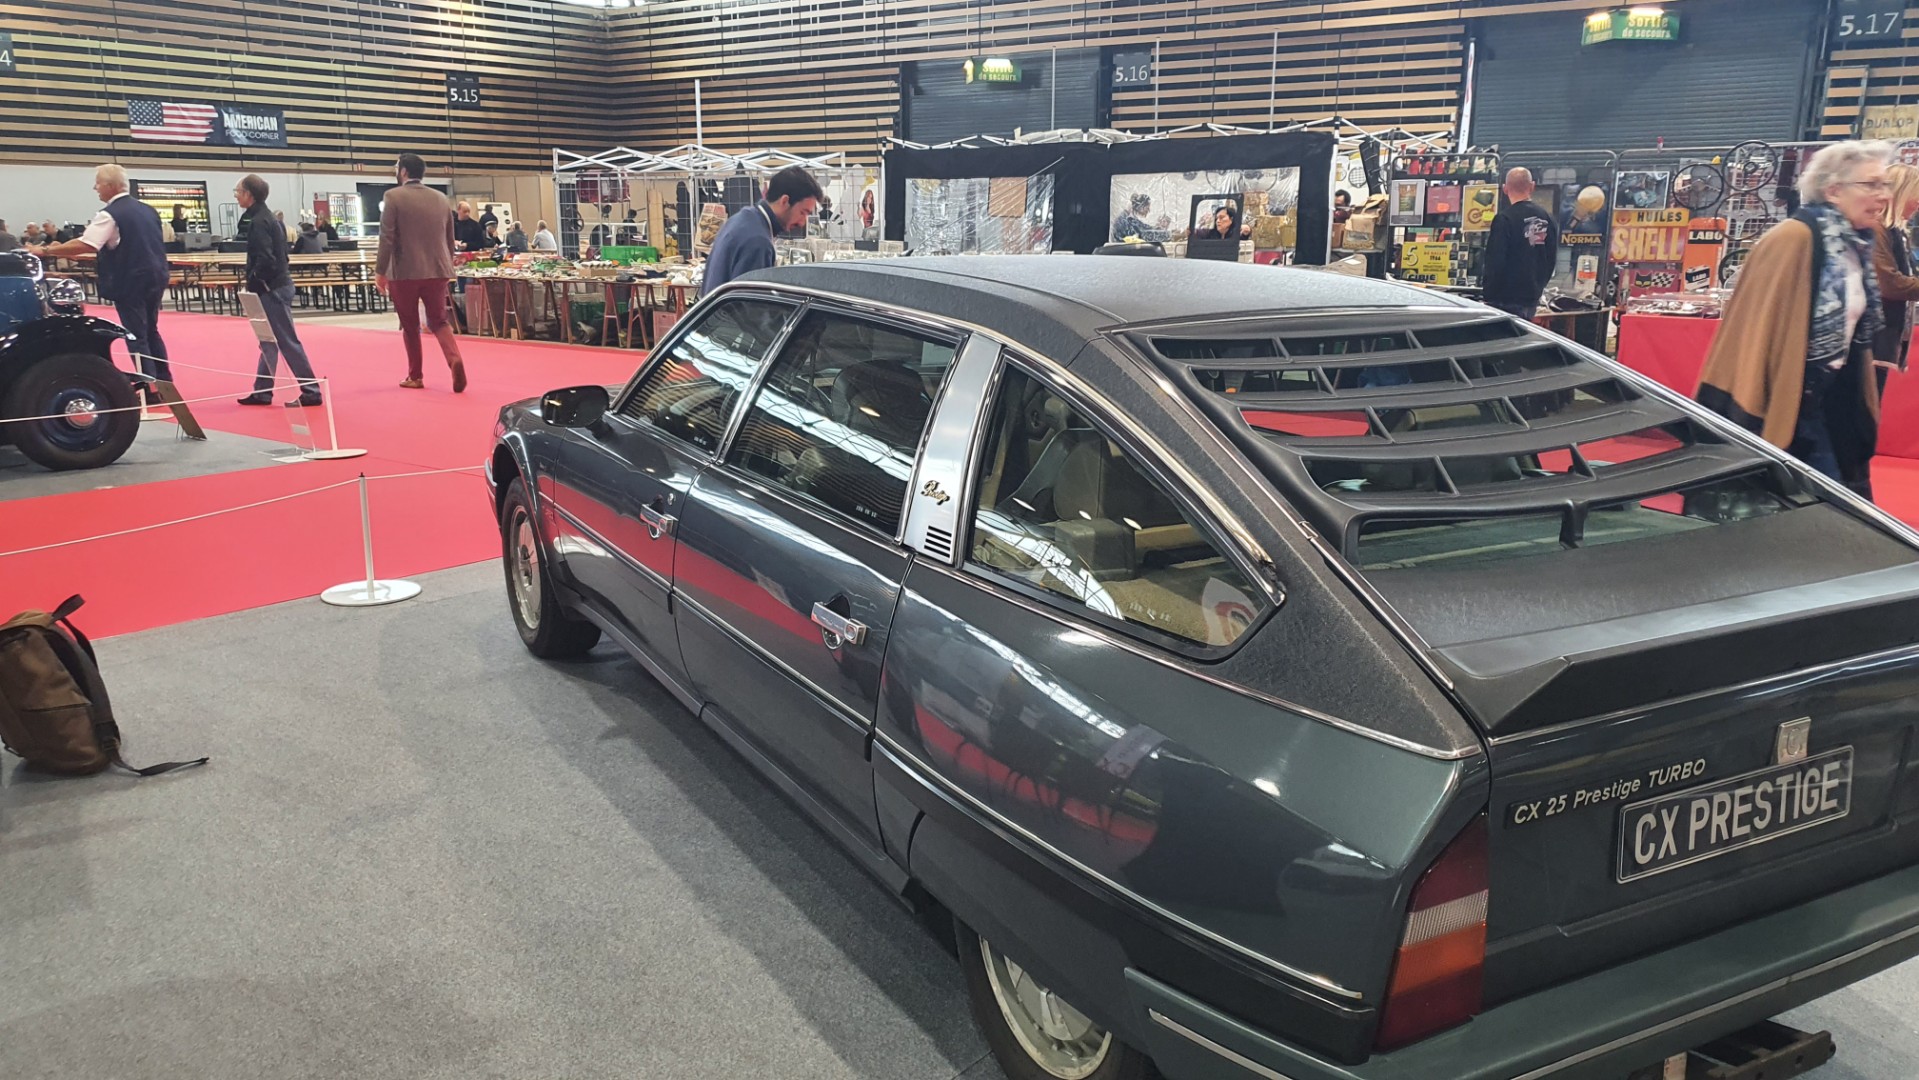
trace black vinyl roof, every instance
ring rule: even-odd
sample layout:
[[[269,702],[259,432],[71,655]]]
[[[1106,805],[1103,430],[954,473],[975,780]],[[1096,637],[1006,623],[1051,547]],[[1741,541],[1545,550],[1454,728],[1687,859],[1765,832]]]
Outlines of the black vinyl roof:
[[[757,272],[745,278],[820,289],[908,307],[981,325],[1067,362],[1088,339],[1118,324],[1182,321],[1313,310],[1430,307],[1453,310],[1472,306],[1439,292],[1320,270],[1179,259],[1060,255],[915,257],[791,265]]]

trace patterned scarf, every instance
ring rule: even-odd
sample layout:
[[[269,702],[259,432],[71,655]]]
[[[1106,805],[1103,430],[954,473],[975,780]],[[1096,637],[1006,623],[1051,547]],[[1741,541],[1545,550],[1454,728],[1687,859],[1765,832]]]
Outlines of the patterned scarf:
[[[1807,204],[1799,213],[1813,229],[1823,251],[1823,267],[1815,288],[1809,337],[1808,364],[1822,364],[1846,358],[1853,340],[1869,342],[1885,326],[1880,294],[1872,259],[1874,240],[1871,230],[1857,230],[1830,204]],[[1867,307],[1851,340],[1846,335],[1847,275],[1854,256],[1862,268]]]

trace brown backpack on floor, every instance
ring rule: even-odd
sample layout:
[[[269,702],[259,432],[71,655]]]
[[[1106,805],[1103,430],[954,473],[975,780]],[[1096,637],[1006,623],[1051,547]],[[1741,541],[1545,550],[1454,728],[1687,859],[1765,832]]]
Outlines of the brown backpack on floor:
[[[29,768],[64,775],[90,775],[115,765],[144,777],[207,762],[207,758],[135,769],[120,758],[120,735],[90,642],[68,620],[85,601],[76,594],[51,613],[27,611],[0,625],[0,745],[26,761]]]

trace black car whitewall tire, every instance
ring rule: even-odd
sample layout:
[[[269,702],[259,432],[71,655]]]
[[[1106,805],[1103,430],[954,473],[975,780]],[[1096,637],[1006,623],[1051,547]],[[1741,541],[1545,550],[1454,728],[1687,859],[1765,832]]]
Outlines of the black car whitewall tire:
[[[1011,1080],[1156,1080],[1158,1074],[1148,1058],[1119,1041],[962,923],[955,923],[955,935],[973,1016],[1001,1068]]]
[[[550,659],[578,657],[591,649],[602,635],[598,627],[578,618],[560,604],[553,582],[537,520],[521,478],[510,480],[502,504],[501,519],[503,562],[510,610],[523,644],[536,656]]]
[[[86,353],[72,352],[52,355],[32,363],[13,383],[0,407],[0,420],[43,416],[50,419],[5,424],[3,435],[31,460],[48,469],[59,471],[107,466],[121,457],[137,436],[141,419],[128,377],[106,358]]]

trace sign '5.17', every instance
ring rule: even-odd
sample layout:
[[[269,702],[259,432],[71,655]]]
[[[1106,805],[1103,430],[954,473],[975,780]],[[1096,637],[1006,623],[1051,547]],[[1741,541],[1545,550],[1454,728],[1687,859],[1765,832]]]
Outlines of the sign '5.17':
[[[1900,38],[1905,5],[1904,0],[1838,0],[1833,9],[1831,35],[1834,47],[1847,47],[1877,41],[1896,40]]]

